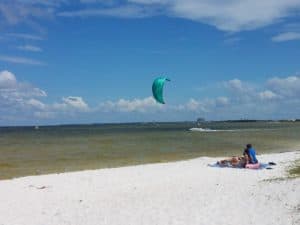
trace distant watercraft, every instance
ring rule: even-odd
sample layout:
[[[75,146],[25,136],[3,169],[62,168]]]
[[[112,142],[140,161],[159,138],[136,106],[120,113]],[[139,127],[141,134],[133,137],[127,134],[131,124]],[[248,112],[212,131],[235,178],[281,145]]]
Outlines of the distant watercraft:
[[[207,128],[200,128],[194,127],[196,128],[190,128],[189,131],[205,132],[235,132],[244,131],[255,130],[253,129],[248,129],[240,130],[242,129],[227,130],[218,130]]]
[[[215,132],[219,130],[215,130],[207,128],[206,129],[202,128],[190,128],[189,131],[193,131],[204,132]]]

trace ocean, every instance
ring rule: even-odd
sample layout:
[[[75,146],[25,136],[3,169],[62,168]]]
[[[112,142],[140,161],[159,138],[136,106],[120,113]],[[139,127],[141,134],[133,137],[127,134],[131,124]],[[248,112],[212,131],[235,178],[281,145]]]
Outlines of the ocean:
[[[156,123],[111,124],[77,125],[26,127],[0,127],[0,179],[5,179],[24,176],[41,174],[56,173],[89,169],[107,168],[141,164],[173,161],[193,158],[203,156],[225,156],[240,155],[247,143],[251,143],[256,149],[258,154],[288,151],[300,149],[300,122],[207,122],[198,124],[193,122],[163,123]]]

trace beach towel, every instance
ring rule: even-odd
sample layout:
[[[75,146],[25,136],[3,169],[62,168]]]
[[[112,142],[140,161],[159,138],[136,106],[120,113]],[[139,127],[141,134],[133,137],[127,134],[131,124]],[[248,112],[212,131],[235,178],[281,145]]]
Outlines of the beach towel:
[[[244,169],[250,169],[254,170],[251,168],[237,167],[233,167],[230,163],[224,164],[226,165],[221,165],[217,163],[212,163],[214,164],[208,164],[209,167],[225,168],[229,168]],[[260,164],[259,167],[260,168],[255,168],[256,170],[259,169],[272,169],[271,165],[268,163],[258,163]]]

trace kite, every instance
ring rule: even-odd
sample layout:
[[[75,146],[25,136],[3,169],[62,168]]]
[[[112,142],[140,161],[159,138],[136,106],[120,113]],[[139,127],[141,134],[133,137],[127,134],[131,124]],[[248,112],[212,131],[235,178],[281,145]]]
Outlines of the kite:
[[[171,80],[165,77],[159,77],[155,79],[152,86],[152,90],[153,96],[157,102],[162,103],[160,104],[165,104],[163,97],[163,88],[166,81],[170,81]]]

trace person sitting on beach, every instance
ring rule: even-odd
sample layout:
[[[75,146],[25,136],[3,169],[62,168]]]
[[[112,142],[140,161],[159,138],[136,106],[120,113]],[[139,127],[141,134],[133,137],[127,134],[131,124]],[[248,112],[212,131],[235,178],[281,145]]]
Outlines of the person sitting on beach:
[[[256,157],[256,152],[254,148],[253,148],[251,144],[247,144],[246,147],[246,149],[244,149],[243,155],[242,157],[234,156],[230,158],[218,161],[217,164],[221,166],[230,166],[234,167],[245,168],[247,164],[257,164],[258,162],[258,161]]]
[[[247,144],[246,147],[246,149],[244,151],[244,156],[247,158],[246,163],[247,164],[257,164],[258,162],[257,158],[256,157],[256,151],[252,146],[251,144]]]

